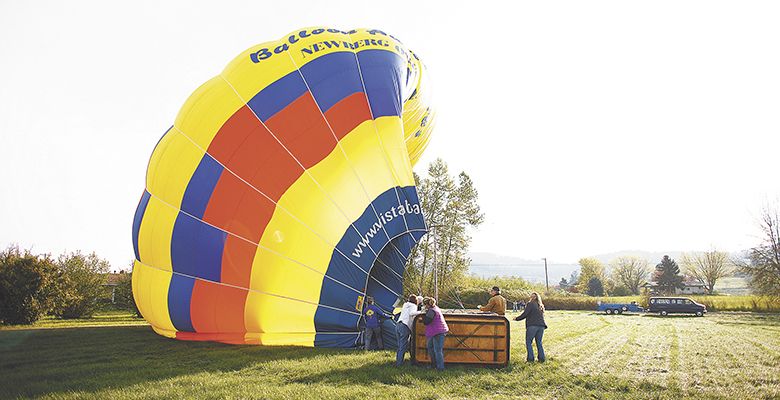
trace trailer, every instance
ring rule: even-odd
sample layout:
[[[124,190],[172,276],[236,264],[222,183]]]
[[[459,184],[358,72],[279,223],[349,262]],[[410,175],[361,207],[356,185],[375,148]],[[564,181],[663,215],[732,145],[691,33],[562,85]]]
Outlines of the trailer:
[[[645,312],[644,308],[640,306],[635,302],[627,303],[603,303],[599,302],[597,307],[597,311],[602,311],[609,315],[618,314],[622,314],[626,312]]]

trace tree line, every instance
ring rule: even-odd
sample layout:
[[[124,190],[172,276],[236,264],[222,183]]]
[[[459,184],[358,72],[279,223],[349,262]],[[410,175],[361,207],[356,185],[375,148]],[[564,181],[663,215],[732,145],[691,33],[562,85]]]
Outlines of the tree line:
[[[62,254],[55,258],[48,254],[35,254],[30,250],[23,250],[14,244],[0,252],[0,323],[8,325],[31,324],[46,315],[64,319],[87,318],[99,310],[106,308],[111,301],[110,291],[105,285],[109,276],[110,264],[93,253],[84,254],[79,251]],[[114,292],[114,302],[111,307],[130,310],[139,315],[132,296],[131,274],[120,274]]]
[[[610,295],[615,296],[639,295],[647,283],[654,283],[654,289],[663,294],[673,294],[675,290],[684,288],[687,283],[694,282],[702,285],[707,294],[714,294],[716,283],[722,278],[733,275],[737,270],[728,253],[716,250],[704,252],[683,254],[681,258],[682,269],[677,261],[666,255],[653,268],[648,260],[632,256],[618,257],[605,266],[602,262],[594,258],[583,258],[579,260],[580,269],[579,273],[574,273],[568,280],[563,277],[558,286],[565,291],[596,296]]]
[[[592,258],[579,259],[580,269],[579,274],[573,274],[568,280],[563,278],[559,284],[559,288],[572,292],[584,293],[592,296],[613,295],[638,295],[645,284],[653,281],[658,292],[665,294],[673,294],[676,288],[684,288],[686,281],[700,283],[708,294],[714,294],[717,282],[723,278],[737,274],[744,274],[748,279],[749,285],[755,294],[763,296],[780,297],[780,210],[776,207],[766,207],[761,214],[759,225],[761,233],[760,242],[739,256],[734,257],[723,251],[714,250],[697,253],[686,253],[682,255],[680,265],[673,259],[665,255],[653,269],[648,261],[635,257],[620,257],[610,262],[607,269],[599,260]]]

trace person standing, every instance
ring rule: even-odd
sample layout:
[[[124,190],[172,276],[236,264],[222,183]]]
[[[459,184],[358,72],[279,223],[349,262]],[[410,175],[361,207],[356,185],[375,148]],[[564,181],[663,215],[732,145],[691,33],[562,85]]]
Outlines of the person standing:
[[[444,358],[443,347],[445,336],[449,331],[448,326],[441,311],[437,306],[434,298],[427,297],[422,301],[427,310],[423,318],[423,322],[425,325],[425,332],[427,343],[427,350],[433,366],[440,371],[444,370]]]
[[[536,292],[532,292],[529,300],[525,307],[524,311],[514,320],[519,321],[525,319],[526,323],[526,336],[527,362],[534,362],[534,356],[532,342],[535,341],[538,353],[537,358],[539,362],[544,362],[546,358],[543,347],[543,335],[547,326],[544,319],[544,315],[545,309],[540,295]]]
[[[374,299],[370,296],[365,299],[367,304],[364,309],[363,314],[365,318],[365,333],[364,337],[365,343],[364,350],[371,350],[372,337],[376,337],[379,351],[383,349],[383,345],[380,318],[388,319],[392,319],[392,316],[387,314],[380,308],[374,304]]]
[[[410,342],[410,336],[414,329],[414,318],[418,315],[423,314],[423,312],[418,310],[418,297],[414,295],[410,295],[407,301],[403,305],[399,318],[396,325],[396,332],[398,342],[396,360],[396,366],[402,366],[405,354],[408,349]]]
[[[489,312],[493,312],[499,315],[504,316],[506,312],[506,300],[501,294],[500,288],[498,286],[494,286],[493,288],[489,290],[491,297],[487,304],[483,307],[478,305],[479,311]]]

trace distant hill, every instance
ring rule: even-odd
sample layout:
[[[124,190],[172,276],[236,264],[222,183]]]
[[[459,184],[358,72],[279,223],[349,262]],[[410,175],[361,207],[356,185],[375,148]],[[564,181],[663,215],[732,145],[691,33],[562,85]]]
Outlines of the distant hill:
[[[639,250],[624,250],[615,252],[589,256],[587,257],[597,259],[606,265],[611,261],[619,257],[636,257],[647,260],[652,266],[660,262],[664,255],[667,255],[679,263],[681,257],[683,253],[690,253],[690,251],[687,252],[683,251],[676,251],[654,252]]]
[[[509,256],[486,252],[473,252],[468,254],[472,261],[469,267],[469,272],[482,277],[503,276],[518,276],[533,282],[545,282],[544,262],[540,259],[530,259],[514,256]],[[651,266],[658,264],[663,256],[667,255],[679,262],[684,251],[653,252],[640,250],[625,250],[615,252],[588,256],[590,258],[596,258],[606,266],[611,261],[619,257],[633,256],[647,260]],[[553,260],[548,260],[548,275],[551,283],[556,283],[562,278],[568,278],[572,272],[579,271],[580,267],[577,263],[557,262]],[[734,289],[735,293],[743,291],[745,284],[740,282]],[[739,253],[735,252],[730,255],[736,257]]]
[[[529,259],[520,257],[500,255],[486,252],[474,252],[469,254],[472,261],[469,268],[469,272],[482,277],[505,276],[517,276],[533,282],[541,283],[545,281],[545,274],[544,263],[542,259]],[[548,260],[548,275],[551,283],[557,283],[563,277],[567,278],[575,271],[579,269],[578,264],[564,263],[556,262],[552,260]]]
[[[692,253],[698,251],[684,251],[676,250],[655,252],[640,250],[623,250],[614,252],[594,255],[582,256],[584,257],[597,259],[606,265],[611,261],[619,257],[628,257],[632,256],[647,260],[652,265],[659,263],[664,255],[666,255],[679,262],[683,253]],[[473,252],[468,254],[472,261],[470,265],[479,266],[529,265],[543,265],[542,259],[528,259],[523,257],[502,255],[486,252]],[[570,264],[567,262],[558,262],[551,259],[547,263],[566,264]],[[735,258],[740,255],[740,252],[734,252],[729,254]],[[578,260],[574,260],[570,263],[576,263]]]
[[[501,255],[485,252],[472,252],[468,254],[471,259],[471,265],[489,265],[493,266],[502,265],[516,265],[543,264],[542,259],[526,259],[521,257]]]
[[[697,253],[703,251],[692,250],[694,251],[676,251],[656,252],[652,252],[640,250],[625,250],[621,251],[591,256],[588,257],[597,259],[606,265],[611,261],[619,257],[633,256],[647,260],[651,265],[655,265],[659,263],[664,255],[667,255],[679,263],[680,263],[681,259],[683,253]],[[730,252],[729,255],[732,258],[740,258],[742,253],[743,252]]]

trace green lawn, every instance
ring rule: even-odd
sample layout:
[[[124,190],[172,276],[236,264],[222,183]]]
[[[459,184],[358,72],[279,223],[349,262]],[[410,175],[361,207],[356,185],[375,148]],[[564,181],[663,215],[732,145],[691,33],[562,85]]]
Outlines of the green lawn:
[[[609,316],[579,311],[549,311],[545,341],[549,362],[544,364],[525,364],[525,350],[519,341],[524,332],[523,324],[512,321],[512,366],[501,370],[453,367],[442,373],[414,366],[393,368],[393,353],[309,348],[242,346],[174,341],[155,335],[148,326],[132,326],[140,321],[116,313],[109,317],[119,326],[81,327],[98,323],[90,320],[67,324],[42,321],[43,326],[58,329],[0,329],[0,398],[23,396],[57,398],[297,398],[315,397],[345,400],[356,398],[513,398],[724,398],[780,398],[780,314],[714,313],[702,318],[625,315]]]
[[[132,315],[124,311],[110,311],[103,311],[91,318],[83,319],[61,319],[49,316],[42,318],[32,326],[37,329],[74,328],[101,327],[108,326],[148,326],[147,322],[141,318],[136,318]],[[32,327],[28,325],[18,325],[6,326],[0,325],[0,331],[7,330],[28,330]]]

